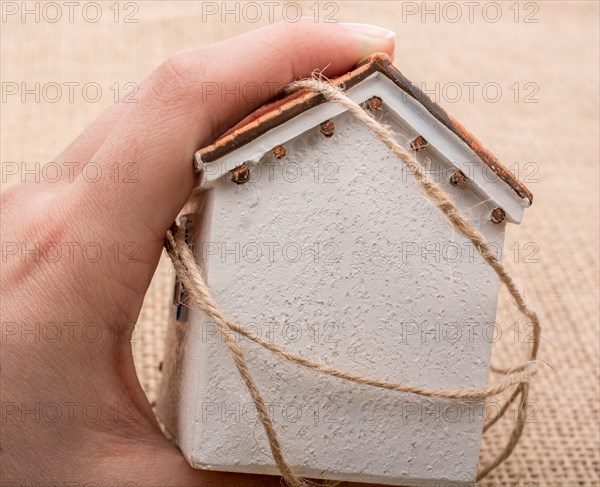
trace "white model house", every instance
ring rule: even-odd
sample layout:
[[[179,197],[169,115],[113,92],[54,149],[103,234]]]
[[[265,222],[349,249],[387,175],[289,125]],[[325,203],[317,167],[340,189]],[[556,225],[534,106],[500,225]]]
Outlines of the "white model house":
[[[195,160],[203,180],[183,213],[188,237],[214,297],[229,320],[310,359],[357,373],[402,383],[442,389],[474,388],[487,384],[499,282],[469,241],[459,235],[422,194],[413,178],[365,126],[338,105],[313,92],[300,92],[277,102],[265,114],[198,152]],[[398,485],[465,486],[474,484],[482,433],[484,403],[427,398],[354,384],[285,362],[246,339],[242,339],[248,365],[267,403],[287,460],[300,476]],[[185,291],[177,284],[157,413],[193,467],[212,470],[277,474],[266,437],[249,395],[217,328],[203,313],[185,305]],[[375,55],[336,81],[348,96],[394,130],[406,148],[410,148],[486,237],[501,252],[506,222],[519,223],[533,195],[467,131],[412,84],[382,55]]]

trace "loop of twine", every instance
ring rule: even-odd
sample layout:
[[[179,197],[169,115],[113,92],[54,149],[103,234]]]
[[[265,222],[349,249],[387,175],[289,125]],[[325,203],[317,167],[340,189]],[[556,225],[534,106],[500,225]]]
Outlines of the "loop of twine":
[[[265,431],[274,460],[283,478],[289,487],[304,487],[315,484],[299,477],[285,460],[280,440],[271,420],[264,400],[248,367],[241,344],[234,338],[235,334],[243,336],[273,353],[279,358],[328,375],[360,384],[428,397],[461,400],[480,400],[497,395],[513,386],[517,386],[510,397],[484,428],[484,432],[498,422],[514,402],[519,399],[516,424],[503,451],[478,474],[477,482],[483,478],[510,456],[523,432],[527,411],[530,377],[536,372],[535,367],[540,341],[541,327],[537,314],[527,303],[524,296],[485,238],[462,213],[451,198],[429,175],[417,160],[395,140],[394,133],[363,110],[360,106],[345,95],[337,86],[318,79],[306,79],[289,84],[289,89],[293,91],[305,89],[321,93],[330,101],[336,102],[365,124],[410,171],[421,186],[426,196],[446,218],[454,228],[473,243],[487,264],[491,267],[508,290],[518,310],[531,321],[533,328],[533,339],[528,361],[508,371],[502,371],[506,377],[497,383],[478,388],[454,390],[435,390],[422,387],[395,383],[342,370],[306,359],[258,336],[249,330],[226,320],[209,290],[196,263],[192,252],[186,241],[183,229],[176,224],[167,232],[165,247],[174,265],[176,273],[191,299],[209,317],[215,321],[231,353],[237,368],[252,398]]]

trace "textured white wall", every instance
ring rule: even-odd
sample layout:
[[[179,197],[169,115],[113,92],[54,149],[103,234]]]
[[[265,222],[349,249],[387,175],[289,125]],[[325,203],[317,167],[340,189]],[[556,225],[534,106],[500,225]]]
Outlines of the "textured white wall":
[[[269,154],[251,168],[253,180],[239,187],[226,176],[201,194],[205,222],[194,249],[208,274],[208,284],[227,317],[304,356],[344,369],[389,380],[443,389],[479,386],[486,383],[496,305],[497,279],[470,244],[454,231],[422,195],[396,159],[362,125],[346,113],[335,118],[336,134],[326,139],[317,127],[287,143],[287,157],[278,162]],[[247,361],[269,406],[287,458],[301,475],[391,484],[462,485],[474,481],[481,437],[483,404],[425,399],[352,384],[276,360],[270,353],[244,339]],[[178,418],[168,424],[191,463],[200,468],[276,474],[262,426],[226,347],[213,324],[200,312],[189,310],[181,370],[177,373],[181,386]],[[485,235],[501,248],[504,226],[489,223],[489,213],[495,203],[483,201],[466,187],[452,187],[446,182],[452,171],[442,164],[440,154],[431,146],[417,156],[430,159],[430,169]],[[382,118],[409,141],[417,134],[388,113]]]

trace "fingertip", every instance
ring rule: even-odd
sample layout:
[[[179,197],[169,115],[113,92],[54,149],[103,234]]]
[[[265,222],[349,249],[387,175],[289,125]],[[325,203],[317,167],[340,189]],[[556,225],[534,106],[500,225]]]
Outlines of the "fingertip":
[[[339,75],[353,68],[356,62],[376,52],[385,53],[392,57],[394,53],[396,33],[388,29],[373,24],[328,22],[305,17],[295,24],[295,31],[290,30],[289,23],[285,22],[280,23],[283,28],[287,24],[287,33],[291,32],[297,44],[312,50],[311,62],[326,60],[331,63],[330,68],[333,75]],[[296,56],[302,56],[303,49],[295,49]]]
[[[390,30],[373,24],[355,23],[341,23],[340,27],[350,33],[357,44],[360,58],[365,57],[375,52],[384,52],[392,57],[394,52],[396,33]]]

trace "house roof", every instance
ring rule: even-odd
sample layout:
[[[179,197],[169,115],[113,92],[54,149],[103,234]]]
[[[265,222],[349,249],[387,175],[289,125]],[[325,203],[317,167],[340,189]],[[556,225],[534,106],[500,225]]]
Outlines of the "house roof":
[[[458,121],[432,100],[393,65],[389,56],[385,54],[377,53],[362,61],[350,72],[331,81],[346,90],[354,86],[376,72],[382,73],[402,90],[421,104],[430,114],[459,138],[501,179],[521,198],[526,198],[531,205],[533,198],[531,191],[522,183]],[[197,159],[205,163],[214,161],[248,143],[272,129],[306,111],[328,101],[323,94],[311,91],[302,90],[284,98],[276,99],[259,109],[214,143],[198,151]]]

